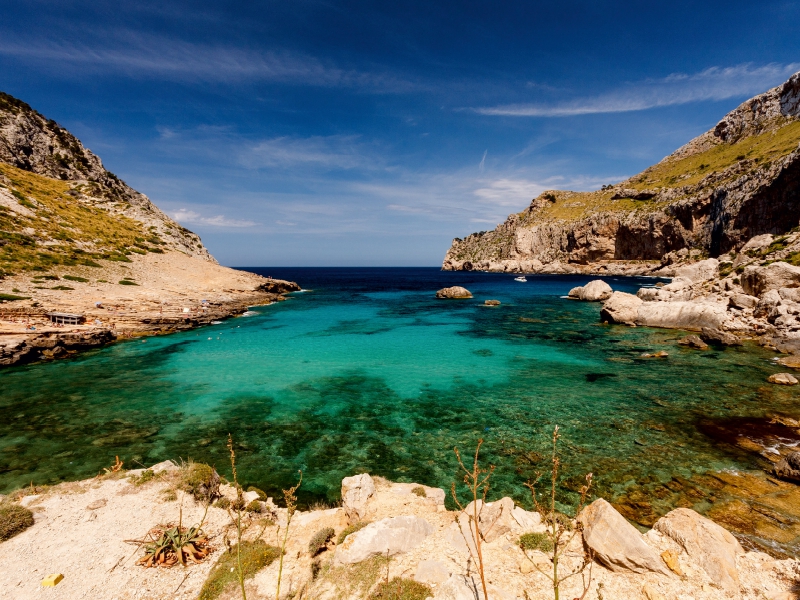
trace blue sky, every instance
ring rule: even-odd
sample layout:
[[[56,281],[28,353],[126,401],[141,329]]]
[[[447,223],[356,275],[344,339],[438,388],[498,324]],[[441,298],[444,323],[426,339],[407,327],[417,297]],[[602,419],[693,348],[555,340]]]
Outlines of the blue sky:
[[[138,2],[0,0],[0,89],[22,99],[72,131],[116,173],[201,237],[221,263],[235,266],[358,265],[439,265],[452,238],[493,227],[545,189],[591,190],[636,173],[710,127],[742,101],[781,82],[800,69],[800,2],[533,2],[323,2],[296,0],[289,2]]]

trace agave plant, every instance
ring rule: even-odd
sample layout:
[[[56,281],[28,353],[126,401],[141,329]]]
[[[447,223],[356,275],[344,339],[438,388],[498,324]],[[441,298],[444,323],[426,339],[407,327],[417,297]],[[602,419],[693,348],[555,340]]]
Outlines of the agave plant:
[[[186,566],[188,562],[199,563],[209,555],[212,550],[209,545],[209,540],[200,527],[183,528],[178,525],[167,529],[157,528],[150,530],[147,537],[142,542],[146,553],[136,564],[148,567],[154,567],[159,566],[170,567],[178,563]]]

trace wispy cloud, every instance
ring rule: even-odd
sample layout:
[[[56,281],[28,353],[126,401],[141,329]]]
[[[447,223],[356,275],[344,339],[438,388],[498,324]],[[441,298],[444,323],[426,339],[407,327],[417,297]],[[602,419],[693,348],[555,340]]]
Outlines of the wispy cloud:
[[[726,68],[712,67],[694,74],[677,73],[661,79],[649,79],[594,97],[575,99],[553,104],[514,104],[475,108],[474,111],[480,114],[494,116],[537,117],[564,117],[590,114],[627,112],[702,101],[713,101],[731,98],[752,96],[778,84],[800,69],[800,62],[783,65],[773,63],[761,66],[755,66],[749,63]]]
[[[310,166],[312,165],[328,169],[340,169],[373,168],[379,165],[380,161],[376,154],[366,149],[356,136],[314,136],[309,138],[281,137],[261,141],[251,146],[241,157],[242,164],[249,168]]]
[[[256,226],[258,223],[248,220],[233,219],[220,215],[209,217],[205,217],[194,211],[186,209],[180,209],[171,213],[171,216],[180,223],[205,225],[213,227],[236,228],[244,228]]]
[[[414,90],[418,84],[385,72],[367,72],[340,67],[328,61],[323,61],[315,57],[283,50],[255,51],[222,44],[212,45],[195,43],[127,30],[117,31],[99,31],[91,38],[81,37],[79,42],[73,39],[16,39],[4,34],[0,41],[0,54],[32,62],[45,63],[62,71],[66,65],[89,72],[104,72],[139,77],[153,77],[180,81],[195,80],[227,83],[245,80],[262,80],[325,87],[347,87],[376,92],[404,92]]]

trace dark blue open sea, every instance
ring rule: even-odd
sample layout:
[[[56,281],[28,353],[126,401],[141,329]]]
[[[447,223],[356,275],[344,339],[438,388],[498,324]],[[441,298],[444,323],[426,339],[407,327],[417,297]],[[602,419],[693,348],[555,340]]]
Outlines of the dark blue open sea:
[[[291,484],[299,468],[304,472],[302,501],[337,498],[341,477],[365,471],[397,481],[412,481],[449,488],[457,473],[452,447],[473,448],[479,436],[485,439],[485,460],[497,466],[490,495],[524,497],[523,481],[547,466],[546,454],[550,433],[557,423],[562,429],[566,479],[561,493],[564,500],[577,489],[585,471],[594,471],[598,495],[618,499],[635,487],[688,479],[711,470],[759,470],[756,458],[707,435],[709,423],[797,410],[796,391],[764,383],[776,369],[772,354],[753,346],[699,352],[676,345],[681,332],[600,324],[598,304],[565,300],[568,289],[589,279],[573,276],[530,276],[527,283],[515,283],[513,275],[442,272],[434,268],[271,268],[248,270],[298,282],[306,291],[292,295],[287,302],[255,308],[246,316],[185,333],[125,342],[52,363],[11,368],[0,372],[0,491],[95,475],[118,454],[128,467],[181,457],[209,462],[227,474],[226,436],[231,432],[238,448],[240,478],[272,493]],[[435,300],[436,289],[459,284],[473,291],[474,300]],[[614,289],[633,292],[655,279],[607,279]],[[654,499],[655,512],[664,513],[676,499]],[[644,359],[641,353],[667,350],[668,359]],[[482,306],[489,298],[503,302],[498,308]]]

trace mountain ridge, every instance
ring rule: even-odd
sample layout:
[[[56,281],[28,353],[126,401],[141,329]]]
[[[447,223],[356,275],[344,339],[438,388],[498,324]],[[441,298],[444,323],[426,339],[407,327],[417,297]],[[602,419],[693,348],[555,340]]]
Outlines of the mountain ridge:
[[[520,213],[514,213],[492,231],[472,234],[463,239],[455,238],[444,259],[443,270],[477,270],[519,272],[600,272],[626,274],[644,274],[660,270],[663,257],[682,250],[702,256],[717,256],[739,248],[755,235],[786,233],[800,221],[800,71],[780,85],[750,99],[723,117],[715,127],[695,138],[654,165],[624,181],[593,192],[545,191]]]

